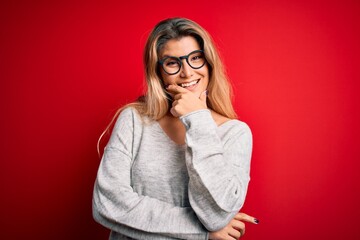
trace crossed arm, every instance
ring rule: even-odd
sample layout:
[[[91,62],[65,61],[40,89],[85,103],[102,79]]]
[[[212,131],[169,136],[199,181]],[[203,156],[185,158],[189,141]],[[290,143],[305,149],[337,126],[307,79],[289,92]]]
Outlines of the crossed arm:
[[[192,147],[191,140],[197,146],[191,137],[196,133],[191,133],[191,129],[197,129],[197,126],[189,126],[187,136],[187,142],[189,146],[186,159],[190,177],[189,192],[191,207],[185,208],[177,206],[146,196],[142,196],[133,191],[130,182],[130,177],[132,156],[131,151],[133,142],[134,120],[134,112],[125,109],[118,121],[113,135],[105,151],[99,170],[94,190],[93,206],[95,219],[108,228],[134,238],[159,239],[171,239],[175,238],[186,239],[227,239],[223,236],[237,238],[244,228],[242,221],[254,221],[250,217],[248,218],[244,215],[238,215],[237,212],[242,205],[248,181],[247,177],[240,179],[237,175],[242,176],[246,171],[234,171],[241,169],[240,163],[236,168],[233,164],[225,165],[219,164],[221,158],[226,158],[238,155],[230,152],[233,145],[235,150],[239,147],[236,142],[228,141],[228,148],[224,150],[221,146],[215,147],[215,151],[202,154],[204,149]],[[209,173],[205,163],[206,159],[210,160],[207,165],[215,164],[216,170]],[[230,177],[223,179],[221,174],[230,169]],[[188,116],[182,119],[189,124],[195,121]],[[203,138],[209,138],[209,134],[201,137],[199,144],[207,144]],[[224,189],[223,196],[216,192],[220,189]],[[247,136],[243,132],[236,137]],[[200,111],[199,115],[207,115]],[[226,201],[227,197],[233,201]],[[215,145],[220,143],[215,141]]]

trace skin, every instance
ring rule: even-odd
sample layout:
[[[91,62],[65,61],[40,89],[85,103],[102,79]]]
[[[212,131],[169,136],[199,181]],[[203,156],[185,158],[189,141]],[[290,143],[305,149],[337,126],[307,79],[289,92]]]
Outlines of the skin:
[[[161,76],[164,84],[168,86],[166,90],[174,99],[172,106],[168,114],[158,121],[163,129],[174,142],[180,145],[185,144],[185,129],[182,123],[180,122],[179,117],[191,112],[202,109],[207,109],[206,100],[206,91],[209,80],[209,70],[206,63],[201,69],[192,69],[183,58],[181,70],[176,75],[170,75],[166,73],[161,69]],[[177,39],[168,40],[160,54],[160,58],[167,56],[175,56],[177,57],[186,55],[195,50],[199,50],[200,46],[193,37],[188,36]],[[209,109],[215,122],[219,125],[231,119],[229,119]],[[194,80],[199,80],[199,82],[195,88],[190,90],[179,86],[178,84],[190,82]]]
[[[245,223],[243,222],[248,222],[254,224],[258,224],[258,220],[255,219],[255,218],[244,213],[238,213],[225,227],[219,230],[214,232],[210,232],[209,237],[209,239],[216,240],[231,240],[238,239],[244,235],[245,233]]]
[[[166,91],[173,97],[173,102],[170,110],[167,115],[166,115],[158,121],[165,133],[176,143],[180,145],[185,144],[185,137],[186,129],[178,118],[191,112],[203,109],[208,109],[206,102],[206,92],[209,81],[209,70],[206,63],[201,69],[194,69],[189,66],[184,58],[183,60],[181,70],[176,75],[169,75],[161,69],[161,76],[166,87]],[[245,226],[244,222],[256,223],[255,218],[243,213],[239,213],[223,228],[214,232],[210,232],[209,239],[220,240],[229,240],[238,239],[245,234]],[[173,39],[168,41],[160,54],[160,58],[167,56],[174,56],[178,57],[186,55],[195,50],[199,50],[200,46],[194,38],[190,36],[186,36],[179,39]],[[229,119],[209,109],[215,122],[219,125],[231,119]],[[200,80],[197,84],[191,88],[184,88],[178,85],[184,83],[188,83],[195,80]]]

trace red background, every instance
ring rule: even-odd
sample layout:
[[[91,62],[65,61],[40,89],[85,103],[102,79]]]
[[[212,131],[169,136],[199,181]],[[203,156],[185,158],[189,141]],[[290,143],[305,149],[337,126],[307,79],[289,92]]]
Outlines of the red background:
[[[260,218],[260,224],[256,226],[248,224],[245,239],[360,239],[358,228],[360,211],[359,182],[360,155],[359,150],[360,121],[359,112],[360,5],[358,1],[219,1],[215,4],[210,1],[133,1],[108,2],[80,1],[2,1],[0,5],[0,106],[1,112],[0,225],[0,239],[107,239],[108,231],[93,221],[91,213],[92,190],[99,161],[96,151],[97,139],[119,106],[136,98],[143,91],[142,50],[148,33],[158,21],[168,17],[181,16],[195,20],[211,33],[219,47],[235,89],[235,106],[240,118],[251,126],[254,137],[254,147],[250,187],[243,211]]]

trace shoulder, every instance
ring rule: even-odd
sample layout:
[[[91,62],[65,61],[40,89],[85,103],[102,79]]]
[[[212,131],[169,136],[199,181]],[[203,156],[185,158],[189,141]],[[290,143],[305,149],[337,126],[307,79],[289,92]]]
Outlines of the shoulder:
[[[232,119],[225,122],[221,125],[218,128],[218,133],[221,137],[224,143],[225,142],[240,142],[250,144],[252,144],[252,138],[253,138],[251,130],[249,126],[244,122],[237,119]]]
[[[139,115],[138,114],[137,110],[133,107],[124,107],[121,111],[119,115],[119,118],[133,118],[137,116],[135,115]]]
[[[231,130],[233,132],[247,132],[251,134],[251,131],[248,125],[244,122],[237,119],[231,119],[220,114],[212,110],[211,109],[211,114],[214,121],[218,127],[219,130],[223,131],[227,131]]]
[[[210,110],[211,114],[211,115],[217,126],[219,126],[230,120],[232,120],[218,113],[213,110]]]
[[[231,131],[237,133],[246,133],[251,134],[251,130],[248,124],[244,122],[237,119],[228,119],[230,120],[226,121],[219,126],[218,128],[223,131]]]
[[[130,118],[128,117],[141,121],[139,120],[147,122],[152,120],[147,116],[141,113],[143,112],[143,111],[137,108],[140,107],[136,104],[129,104],[122,108],[121,111],[120,115],[121,117]]]
[[[140,136],[142,131],[143,125],[140,115],[134,107],[124,107],[119,109],[117,113],[117,117],[115,114],[116,121],[112,130],[108,146],[117,147],[121,144],[125,145],[128,144],[133,144],[134,140]]]
[[[120,112],[117,117],[117,119],[114,127],[117,128],[122,126],[122,127],[126,126],[129,127],[133,127],[136,125],[142,125],[142,118],[136,108],[132,107],[126,107],[124,108],[119,110]]]

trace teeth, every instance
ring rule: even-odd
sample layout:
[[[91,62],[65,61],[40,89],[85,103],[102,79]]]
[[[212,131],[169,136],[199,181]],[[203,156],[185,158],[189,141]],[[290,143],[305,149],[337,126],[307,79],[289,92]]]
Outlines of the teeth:
[[[182,82],[181,87],[188,87],[194,85],[199,81],[195,80],[194,81],[187,83],[183,83]]]

